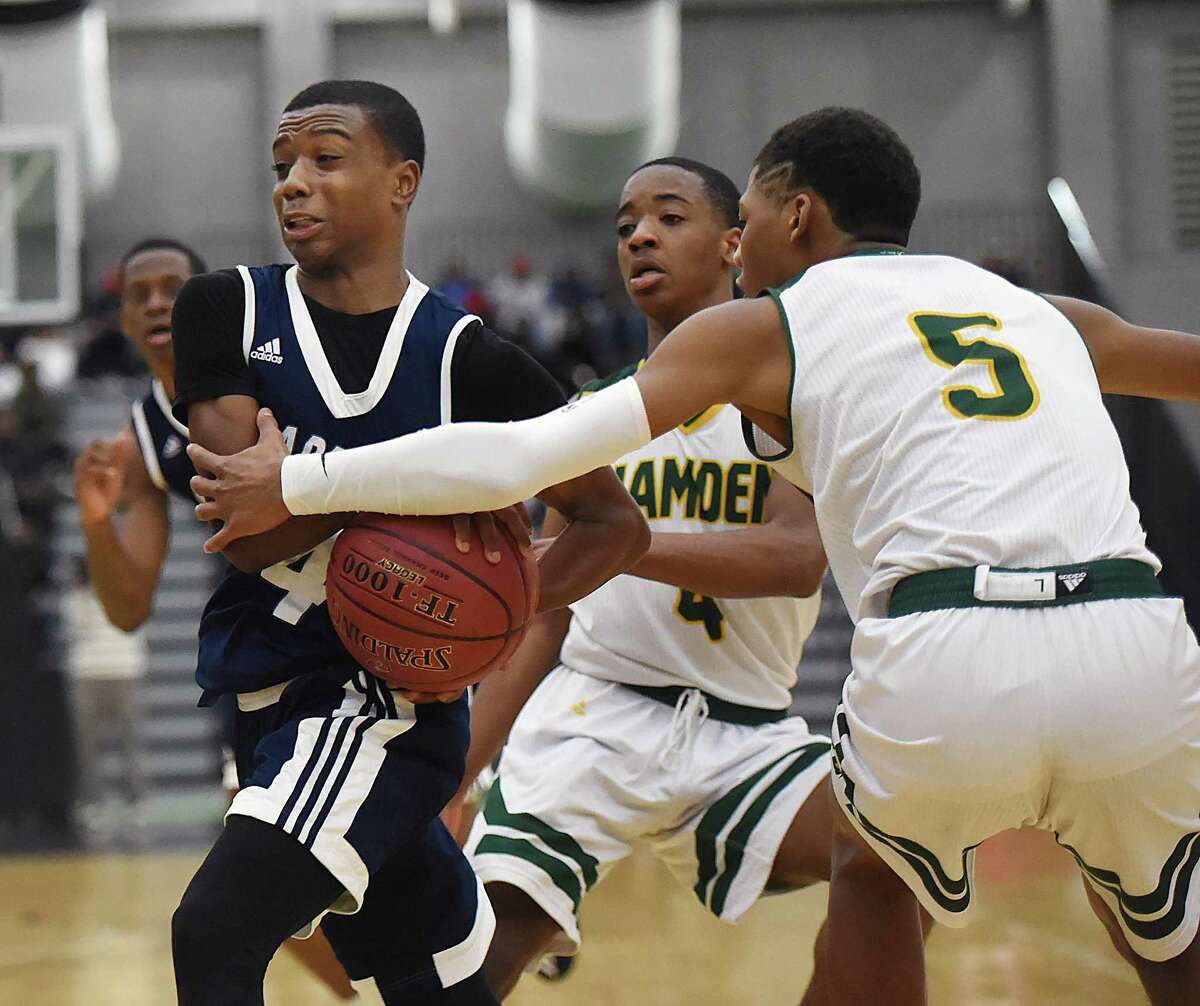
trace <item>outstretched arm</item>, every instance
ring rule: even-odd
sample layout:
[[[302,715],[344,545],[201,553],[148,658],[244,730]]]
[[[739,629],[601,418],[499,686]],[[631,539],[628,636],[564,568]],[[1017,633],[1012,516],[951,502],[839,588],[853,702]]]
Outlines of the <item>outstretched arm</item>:
[[[1089,302],[1061,296],[1047,296],[1047,300],[1062,312],[1074,325],[1082,336],[1094,363],[1102,390],[1107,393],[1162,399],[1200,401],[1200,337],[1182,332],[1144,327],[1129,323],[1113,312]]]
[[[196,483],[197,492],[213,500],[196,511],[202,519],[221,519],[225,526],[205,547],[219,551],[227,542],[274,527],[291,515],[357,510],[413,514],[438,514],[496,510],[609,463],[715,403],[734,402],[785,418],[792,368],[784,330],[775,305],[766,299],[722,305],[694,315],[673,332],[637,375],[588,398],[541,417],[510,424],[474,423],[451,424],[378,444],[323,455],[285,459],[276,447],[261,444],[232,458],[190,448],[195,465],[214,476]]]

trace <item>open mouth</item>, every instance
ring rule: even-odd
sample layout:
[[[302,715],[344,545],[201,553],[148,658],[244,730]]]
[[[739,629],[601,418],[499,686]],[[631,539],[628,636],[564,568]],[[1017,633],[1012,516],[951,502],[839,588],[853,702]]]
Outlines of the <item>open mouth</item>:
[[[172,335],[172,331],[169,323],[163,323],[153,327],[147,334],[147,343],[152,346],[159,346],[170,345]]]
[[[636,293],[647,291],[655,286],[666,277],[666,273],[658,264],[651,261],[636,263],[631,270],[629,284],[632,291]]]
[[[286,237],[294,241],[303,241],[313,236],[324,222],[303,214],[294,215],[285,215],[283,219],[283,230]]]

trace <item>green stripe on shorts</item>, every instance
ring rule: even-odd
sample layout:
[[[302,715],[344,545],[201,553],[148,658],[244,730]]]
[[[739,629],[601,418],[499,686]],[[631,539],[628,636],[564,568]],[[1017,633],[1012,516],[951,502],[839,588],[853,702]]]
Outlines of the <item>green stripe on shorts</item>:
[[[718,873],[717,861],[718,835],[732,819],[737,809],[750,791],[766,776],[783,762],[801,753],[805,748],[801,747],[786,753],[734,787],[709,808],[702,817],[695,834],[695,850],[697,861],[697,881],[693,891],[702,903],[709,905],[708,888]]]
[[[1166,938],[1176,931],[1185,919],[1188,895],[1197,863],[1200,859],[1200,832],[1193,832],[1181,838],[1162,867],[1156,889],[1144,895],[1130,895],[1126,893],[1116,872],[1093,867],[1086,863],[1076,849],[1055,836],[1056,841],[1073,856],[1091,881],[1117,898],[1122,919],[1129,932],[1143,940],[1150,941]]]
[[[546,873],[557,888],[570,898],[574,911],[578,912],[582,894],[580,883],[574,872],[561,860],[544,852],[526,840],[491,834],[487,834],[477,844],[472,855],[484,855],[491,854],[512,856],[526,861],[536,866]]]
[[[500,776],[489,791],[483,810],[485,821],[490,825],[508,828],[538,837],[549,848],[577,864],[588,890],[597,882],[598,860],[585,852],[574,838],[551,827],[535,816],[527,813],[513,813],[509,811],[503,797]]]
[[[914,840],[885,832],[864,816],[854,802],[854,783],[844,772],[842,764],[843,751],[841,739],[850,737],[849,724],[843,708],[839,706],[834,718],[833,773],[843,781],[847,810],[869,835],[905,860],[921,882],[932,899],[947,912],[958,913],[966,910],[971,900],[970,880],[967,865],[969,855],[975,846],[962,850],[962,877],[957,880],[950,878],[933,852]]]
[[[711,898],[711,911],[720,918],[728,895],[743,860],[746,846],[753,831],[777,796],[798,776],[829,751],[829,744],[817,742],[801,748],[799,756],[758,796],[726,838],[725,870],[714,885]]]

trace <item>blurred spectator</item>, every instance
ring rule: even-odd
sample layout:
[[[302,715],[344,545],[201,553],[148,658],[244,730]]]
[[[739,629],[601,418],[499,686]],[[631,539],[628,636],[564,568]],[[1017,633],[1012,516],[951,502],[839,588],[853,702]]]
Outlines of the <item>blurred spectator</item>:
[[[456,258],[450,260],[444,270],[442,279],[437,288],[438,292],[469,313],[479,316],[487,327],[494,327],[493,309],[481,286],[469,272],[462,261]]]
[[[35,582],[43,582],[48,565],[41,554],[50,538],[55,507],[65,499],[59,477],[66,467],[68,453],[60,438],[63,405],[61,399],[48,395],[39,383],[37,366],[27,362],[20,365],[21,385],[10,407],[0,406],[0,466],[12,477],[23,518],[31,530],[30,545],[36,552],[28,557],[38,578]]]
[[[146,647],[140,633],[126,634],[111,625],[89,584],[86,561],[79,555],[73,559],[73,579],[63,599],[61,614],[67,648],[67,660],[75,728],[78,788],[76,823],[87,844],[106,844],[140,819],[145,780],[140,753],[139,681],[146,668]],[[106,763],[115,761],[115,772]]]
[[[519,255],[514,257],[508,270],[497,275],[487,287],[487,296],[493,306],[495,329],[499,333],[528,349],[536,356],[544,352],[545,340],[543,329],[549,301],[549,285],[544,276],[535,273],[530,257]]]

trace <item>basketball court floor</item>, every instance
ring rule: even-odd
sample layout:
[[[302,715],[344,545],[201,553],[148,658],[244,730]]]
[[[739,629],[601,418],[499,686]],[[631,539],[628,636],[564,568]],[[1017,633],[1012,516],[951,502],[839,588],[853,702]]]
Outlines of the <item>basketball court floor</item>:
[[[650,858],[636,858],[599,887],[584,907],[584,952],[570,978],[557,986],[527,977],[508,1002],[517,1006],[795,1006],[810,971],[810,949],[825,908],[825,886],[761,902],[737,928],[714,921]],[[175,1001],[169,951],[169,917],[203,850],[186,853],[25,856],[0,859],[0,1005],[17,1006],[167,1006]],[[929,948],[930,1002],[938,1006],[1143,1006],[1146,1002],[1127,966],[1116,956],[1087,908],[1072,861],[1041,833],[1009,833],[981,849],[978,869],[982,901],[979,923],[966,931],[935,932]],[[266,1001],[271,1006],[328,1006],[339,1001],[316,987],[289,955],[280,952],[268,973]],[[358,1000],[365,1006],[380,1002],[372,989]]]

